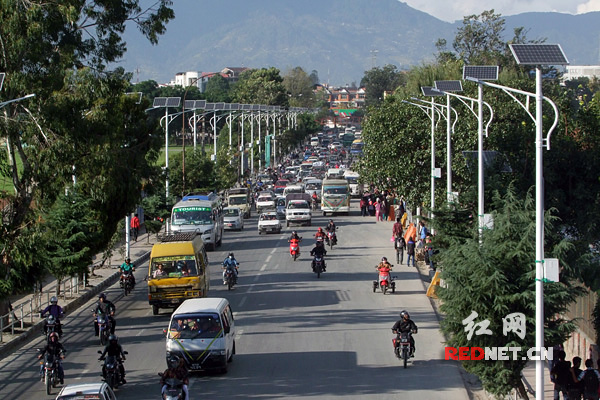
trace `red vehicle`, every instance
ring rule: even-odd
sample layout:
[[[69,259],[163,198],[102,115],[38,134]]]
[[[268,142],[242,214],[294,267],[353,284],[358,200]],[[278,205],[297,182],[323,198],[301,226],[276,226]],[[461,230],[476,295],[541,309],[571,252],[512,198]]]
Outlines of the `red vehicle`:
[[[300,251],[299,244],[301,240],[297,239],[291,239],[290,241],[289,239],[290,247],[290,255],[293,259],[295,262],[300,253]]]
[[[274,185],[274,190],[276,194],[281,194],[285,188],[289,183],[289,180],[283,179],[279,179],[281,180],[276,181]]]
[[[379,276],[377,281],[373,281],[373,292],[376,292],[376,289],[379,287],[384,295],[385,295],[387,291],[391,289],[392,293],[395,293],[395,283],[393,278],[390,274],[392,268],[382,268],[378,266],[376,268],[379,272]]]

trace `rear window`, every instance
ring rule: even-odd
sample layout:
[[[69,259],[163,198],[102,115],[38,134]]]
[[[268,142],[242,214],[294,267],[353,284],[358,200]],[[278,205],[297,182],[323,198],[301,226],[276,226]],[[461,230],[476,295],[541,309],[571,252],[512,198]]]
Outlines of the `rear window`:
[[[272,201],[272,198],[270,197],[259,197],[257,201],[260,202],[268,202]]]

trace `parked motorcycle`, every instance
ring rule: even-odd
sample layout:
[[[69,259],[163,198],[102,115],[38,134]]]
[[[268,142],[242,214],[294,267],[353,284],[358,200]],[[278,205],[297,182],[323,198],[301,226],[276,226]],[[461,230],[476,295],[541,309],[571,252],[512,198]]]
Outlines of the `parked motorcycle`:
[[[113,389],[117,389],[122,379],[120,366],[123,361],[116,356],[112,356],[108,355],[108,356],[99,359],[99,361],[104,361],[102,372],[103,378],[106,383]],[[102,351],[99,350],[98,353],[102,355]],[[128,354],[125,350],[124,355]]]
[[[315,256],[313,262],[313,272],[315,272],[316,273],[318,278],[320,278],[321,273],[325,272],[325,262],[323,257],[319,256]]]
[[[43,366],[44,381],[43,381],[46,387],[46,391],[47,395],[51,395],[51,390],[53,387],[55,388],[60,380],[59,375],[59,367],[60,357],[49,353],[46,353],[43,361],[39,361]],[[41,348],[36,351],[41,352]]]
[[[124,294],[124,296],[127,296],[132,291],[133,287],[133,279],[131,271],[123,271],[121,275],[120,285],[123,290]]]
[[[110,320],[106,314],[99,312],[96,317],[96,321],[98,326],[98,329],[100,340],[101,345],[105,346],[108,342],[108,339],[110,335],[111,328],[111,324]]]
[[[407,368],[408,359],[410,358],[411,346],[411,342],[412,332],[399,332],[392,330],[396,334],[396,338],[392,339],[393,344],[394,348],[394,352],[397,357],[403,360],[403,364],[404,368]]]
[[[173,378],[167,378],[165,381],[166,388],[162,398],[165,400],[180,400],[184,398],[183,385],[183,381]],[[162,377],[164,373],[158,373],[158,375]]]
[[[300,254],[300,250],[299,245],[301,238],[299,239],[293,239],[289,240],[290,246],[290,255],[293,259],[295,261]]]
[[[377,288],[380,288],[381,292],[385,295],[388,290],[391,290],[392,293],[395,293],[396,284],[393,277],[391,276],[389,271],[379,271],[378,281],[373,281],[373,292],[375,293]]]

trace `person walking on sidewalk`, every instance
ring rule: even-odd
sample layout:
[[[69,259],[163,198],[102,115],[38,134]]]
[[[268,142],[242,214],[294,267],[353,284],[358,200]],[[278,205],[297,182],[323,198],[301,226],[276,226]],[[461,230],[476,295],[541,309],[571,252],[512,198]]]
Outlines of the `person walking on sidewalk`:
[[[131,234],[133,235],[134,241],[138,242],[137,241],[140,226],[140,222],[137,212],[131,220],[130,224],[131,230]]]
[[[412,257],[412,266],[414,267],[416,266],[415,257],[415,239],[411,236],[410,236],[406,245],[407,253],[407,266],[410,266],[411,259]]]
[[[568,400],[568,387],[570,380],[571,371],[570,370],[570,363],[565,360],[567,354],[563,351],[559,351],[558,358],[559,356],[559,361],[555,363],[551,372],[554,377],[554,400],[559,400],[560,394],[561,392],[564,400]]]
[[[599,398],[598,392],[600,380],[600,373],[592,367],[594,364],[592,359],[587,359],[585,362],[586,370],[581,372],[577,377],[572,369],[571,371],[572,377],[574,382],[583,382],[583,400],[598,400]]]

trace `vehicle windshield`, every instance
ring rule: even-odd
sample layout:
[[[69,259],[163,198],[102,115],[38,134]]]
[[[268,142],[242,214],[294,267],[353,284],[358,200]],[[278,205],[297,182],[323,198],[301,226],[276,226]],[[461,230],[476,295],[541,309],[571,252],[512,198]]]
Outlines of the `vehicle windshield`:
[[[325,187],[323,191],[325,195],[346,195],[348,192],[347,187]]]
[[[286,190],[287,195],[288,194],[293,193],[303,193],[302,188],[292,187],[288,187]]]
[[[347,176],[346,179],[349,183],[350,184],[357,184],[358,182],[358,177],[352,176]]]
[[[271,197],[259,197],[257,201],[258,202],[271,202],[273,201]]]
[[[194,255],[186,255],[184,256],[176,256],[154,257],[151,261],[150,279],[177,278],[192,276],[198,276],[198,270]]]
[[[277,199],[277,206],[285,206],[285,198],[279,198],[281,199]]]
[[[309,203],[302,201],[304,202],[290,202],[288,205],[288,209],[306,209],[310,208],[308,204]]]
[[[232,205],[243,205],[247,203],[247,199],[246,196],[238,196],[234,197],[229,197],[229,204]]]
[[[262,221],[271,220],[277,220],[277,216],[276,215],[266,214],[262,214],[260,217],[261,222]]]
[[[322,185],[317,183],[309,183],[306,185],[306,189],[311,190],[320,190]]]
[[[212,218],[212,211],[210,207],[188,206],[190,207],[183,207],[177,208],[173,210],[172,225],[208,225],[213,223]]]
[[[190,339],[203,338],[208,339],[222,337],[223,335],[223,329],[220,320],[219,315],[215,313],[200,313],[196,314],[173,315],[171,326],[169,328],[169,339]]]
[[[233,216],[236,217],[240,215],[239,209],[237,208],[233,208],[231,209],[225,209],[224,211],[224,215],[225,217],[229,216]]]

